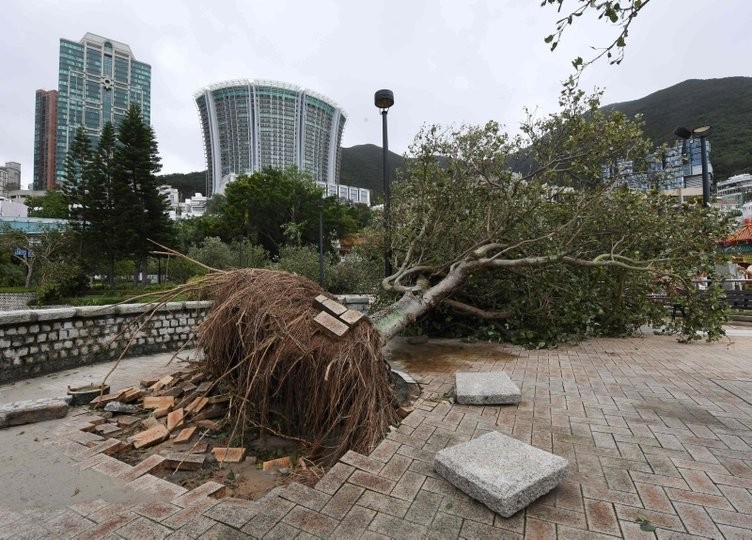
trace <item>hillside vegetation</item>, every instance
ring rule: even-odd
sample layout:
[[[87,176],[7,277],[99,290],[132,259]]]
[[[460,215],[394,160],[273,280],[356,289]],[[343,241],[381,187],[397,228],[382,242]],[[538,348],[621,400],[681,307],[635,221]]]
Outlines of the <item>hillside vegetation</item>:
[[[630,116],[641,113],[645,121],[645,133],[657,144],[667,143],[671,144],[677,139],[673,132],[678,125],[691,129],[709,124],[714,128],[709,138],[711,142],[711,158],[716,179],[724,179],[732,175],[744,172],[752,172],[752,77],[730,77],[725,78],[703,80],[691,79],[633,101],[610,104],[605,107],[618,110]]]
[[[642,114],[645,121],[645,134],[658,145],[665,143],[673,144],[677,137],[673,133],[677,126],[684,126],[690,129],[710,124],[714,129],[709,138],[711,142],[711,158],[716,179],[720,180],[741,172],[752,172],[752,77],[729,77],[709,80],[691,79],[633,101],[610,104],[603,108],[620,110],[629,116]],[[340,181],[343,184],[371,189],[373,200],[380,203],[383,194],[382,148],[371,143],[342,149]],[[161,182],[177,188],[183,198],[205,192],[206,171],[183,174],[173,174],[161,176]],[[390,151],[388,159],[392,181],[396,176],[396,171],[404,164],[404,157]]]
[[[340,179],[341,184],[365,188],[372,190],[372,200],[376,203],[380,202],[383,194],[382,152],[381,147],[370,144],[365,144],[342,149],[342,157]],[[160,183],[169,185],[178,189],[182,200],[197,193],[206,193],[206,170],[182,174],[178,173],[163,175],[159,177]],[[389,152],[388,163],[391,173],[391,180],[395,179],[396,170],[403,164],[403,157],[393,152]]]

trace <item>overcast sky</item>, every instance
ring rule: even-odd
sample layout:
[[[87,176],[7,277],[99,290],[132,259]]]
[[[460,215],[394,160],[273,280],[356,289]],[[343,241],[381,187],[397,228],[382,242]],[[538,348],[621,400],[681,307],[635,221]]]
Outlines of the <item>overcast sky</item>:
[[[152,117],[165,173],[198,171],[205,168],[201,133],[193,94],[204,86],[229,79],[268,79],[292,83],[319,92],[337,102],[348,114],[342,146],[381,142],[381,122],[373,102],[373,92],[381,87],[393,89],[396,103],[389,113],[390,149],[403,154],[422,123],[482,123],[493,118],[515,132],[527,106],[541,114],[554,113],[562,81],[571,73],[571,60],[614,38],[614,29],[583,16],[553,54],[542,39],[554,30],[557,15],[554,9],[540,7],[541,0],[196,0],[3,0],[0,7],[4,23],[0,35],[0,162],[21,161],[23,187],[32,181],[35,90],[57,88],[59,38],[79,41],[87,31],[129,44],[136,58],[152,65]],[[630,35],[625,59],[619,67],[602,63],[588,69],[580,84],[586,89],[605,88],[604,104],[635,99],[690,78],[711,78],[752,75],[750,52],[752,48],[752,0],[653,0],[636,20]]]

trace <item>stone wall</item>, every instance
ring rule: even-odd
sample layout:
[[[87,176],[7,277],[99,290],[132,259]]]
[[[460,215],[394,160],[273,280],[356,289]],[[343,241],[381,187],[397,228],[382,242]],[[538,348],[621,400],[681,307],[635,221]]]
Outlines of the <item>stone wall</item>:
[[[50,309],[5,311],[0,313],[0,383],[12,381],[117,358],[132,335],[136,333],[127,355],[137,355],[168,351],[175,351],[193,339],[193,329],[204,319],[212,302],[173,302],[163,306],[138,330],[138,317],[150,309],[146,304],[128,304],[112,306],[76,307]]]
[[[0,293],[0,312],[12,310],[21,310],[26,309],[29,303],[35,300],[37,294],[33,293]]]

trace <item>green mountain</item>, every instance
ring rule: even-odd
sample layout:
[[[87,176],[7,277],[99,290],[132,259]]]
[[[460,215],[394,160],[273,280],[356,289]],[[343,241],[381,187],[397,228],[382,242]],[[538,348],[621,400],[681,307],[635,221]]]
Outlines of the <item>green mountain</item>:
[[[184,200],[189,197],[191,197],[196,193],[206,194],[206,170],[187,173],[176,173],[163,175],[159,176],[159,183],[169,185],[179,190],[180,200]]]
[[[704,80],[690,79],[637,100],[608,105],[604,108],[618,110],[630,116],[642,113],[645,123],[645,133],[658,145],[665,143],[673,144],[677,138],[673,133],[676,127],[681,126],[691,129],[709,124],[713,129],[708,138],[711,144],[710,158],[714,169],[715,178],[721,180],[742,172],[752,172],[752,77],[729,77]]]
[[[373,198],[380,200],[383,194],[383,155],[381,147],[371,144],[364,144],[342,149],[341,160],[340,180],[341,184],[366,188],[371,190]],[[404,158],[396,153],[389,151],[387,159],[387,164],[389,168],[391,181],[394,181],[397,169],[403,165]]]
[[[348,148],[342,148],[340,182],[345,185],[360,187],[372,190],[372,200],[380,201],[383,193],[382,151],[381,147],[370,144],[358,145]],[[205,193],[206,187],[206,171],[200,171],[182,174],[177,173],[160,176],[160,183],[170,185],[179,190],[182,201],[196,193]],[[390,178],[394,181],[396,170],[403,164],[403,157],[390,151],[387,159],[390,170]]]

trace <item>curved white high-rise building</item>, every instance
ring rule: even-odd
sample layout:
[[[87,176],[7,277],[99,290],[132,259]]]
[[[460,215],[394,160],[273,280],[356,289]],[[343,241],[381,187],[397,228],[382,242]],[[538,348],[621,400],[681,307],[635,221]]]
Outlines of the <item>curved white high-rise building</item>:
[[[207,197],[224,191],[225,184],[233,175],[256,172],[266,167],[281,168],[292,166],[310,172],[315,181],[333,185],[338,184],[340,163],[340,143],[346,120],[345,112],[331,100],[319,94],[288,83],[259,80],[232,80],[214,84],[198,91],[194,96],[198,109],[202,128],[207,166]]]

